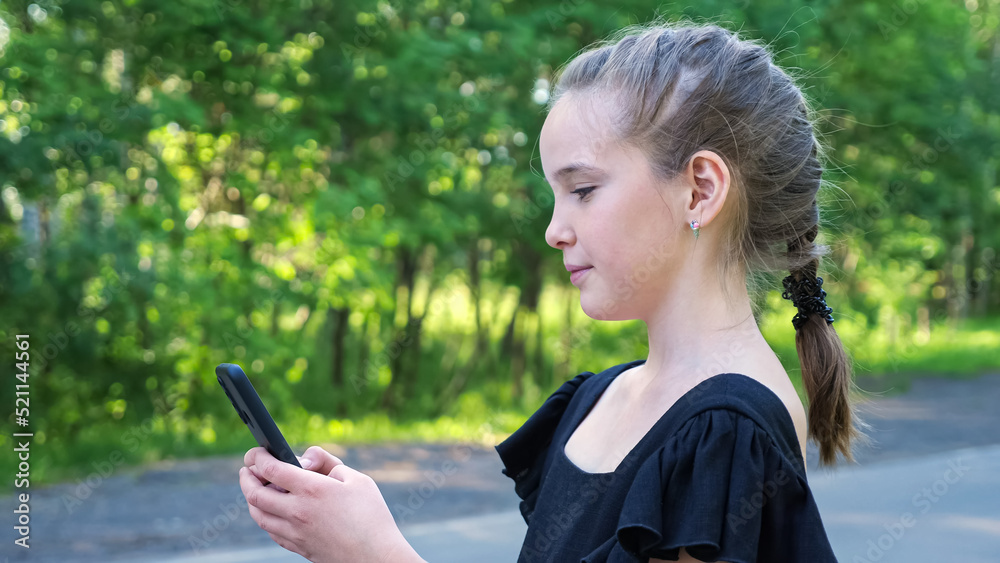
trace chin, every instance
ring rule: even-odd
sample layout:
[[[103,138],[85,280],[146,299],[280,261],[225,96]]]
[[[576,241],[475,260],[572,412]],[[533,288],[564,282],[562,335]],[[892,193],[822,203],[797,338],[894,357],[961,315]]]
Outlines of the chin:
[[[611,299],[592,300],[582,296],[581,301],[581,307],[587,316],[595,320],[610,321],[623,321],[632,320],[638,318],[629,311],[629,304],[623,301]]]

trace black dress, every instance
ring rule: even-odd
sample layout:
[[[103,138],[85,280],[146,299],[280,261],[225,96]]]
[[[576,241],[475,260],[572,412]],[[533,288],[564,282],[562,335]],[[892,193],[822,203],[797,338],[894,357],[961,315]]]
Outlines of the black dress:
[[[528,530],[517,562],[645,562],[650,558],[678,560],[680,546],[698,560],[737,563],[837,563],[807,481],[795,427],[782,401],[768,387],[745,375],[727,372],[709,378],[682,396],[653,426],[612,473],[589,473],[577,467],[565,454],[564,445],[615,377],[646,360],[638,360],[614,366],[596,375],[587,371],[562,384],[516,432],[495,447],[505,467],[501,472],[512,480]]]

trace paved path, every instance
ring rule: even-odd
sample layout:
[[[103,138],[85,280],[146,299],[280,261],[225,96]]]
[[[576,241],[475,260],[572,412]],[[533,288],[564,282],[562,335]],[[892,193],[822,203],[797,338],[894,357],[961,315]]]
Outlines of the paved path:
[[[1000,508],[997,503],[1000,486],[1000,445],[956,450],[907,459],[877,462],[866,466],[845,468],[829,472],[818,470],[809,480],[822,514],[828,535],[841,563],[910,563],[931,562],[996,563],[1000,558]],[[431,563],[512,563],[516,560],[526,527],[519,512],[514,510],[485,515],[403,526],[403,533],[418,552]],[[304,562],[300,556],[275,546],[159,561],[155,563],[223,563]],[[154,563],[147,559],[135,563]]]
[[[963,563],[1000,561],[1000,506],[993,508],[1000,493],[1000,373],[962,380],[930,378],[915,380],[905,395],[880,397],[862,407],[862,414],[874,428],[875,447],[857,451],[858,465],[819,470],[813,444],[806,449],[810,481],[838,556],[843,562],[951,561],[960,553]],[[4,525],[0,563],[27,561],[92,562],[305,561],[275,545],[249,516],[235,476],[242,461],[239,456],[158,464],[138,470],[124,468],[90,488],[72,482],[33,492],[32,550],[12,550],[13,531]],[[500,473],[502,465],[492,447],[388,444],[333,451],[351,466],[374,477],[404,534],[424,558],[433,563],[454,561],[515,562],[525,530],[511,481]],[[442,481],[432,475],[450,458],[459,469]],[[971,468],[953,482],[948,463],[960,461]],[[79,504],[67,505],[66,501],[90,492]],[[862,389],[876,389],[874,382],[859,380]],[[907,511],[913,514],[913,527],[902,520]],[[13,506],[11,497],[3,497],[0,506]]]
[[[956,379],[932,377],[913,379],[904,393],[898,393],[899,387],[884,388],[875,378],[858,378],[858,384],[863,390],[885,393],[860,407],[862,417],[869,420],[876,427],[872,437],[878,442],[871,448],[859,449],[856,453],[860,464],[883,460],[908,458],[960,448],[1000,444],[1000,372],[977,377]],[[816,466],[817,452],[811,441],[807,450],[807,465],[810,471]]]
[[[945,451],[913,458],[882,461],[859,467],[849,467],[830,472],[817,472],[810,476],[810,483],[820,509],[831,542],[841,563],[932,563],[960,561],[964,563],[997,563],[1000,559],[1000,445]]]

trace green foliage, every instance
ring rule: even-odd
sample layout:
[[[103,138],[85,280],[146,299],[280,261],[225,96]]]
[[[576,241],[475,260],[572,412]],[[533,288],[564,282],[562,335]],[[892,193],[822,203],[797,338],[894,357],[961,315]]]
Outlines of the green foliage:
[[[568,330],[566,307],[579,309],[544,235],[550,211],[534,148],[544,118],[534,97],[538,84],[583,47],[625,25],[661,15],[722,23],[769,44],[781,64],[793,70],[818,111],[835,189],[823,193],[823,235],[837,244],[823,267],[839,330],[862,372],[995,368],[996,324],[965,332],[955,328],[962,318],[996,319],[1000,290],[996,282],[1000,188],[997,175],[1000,133],[1000,0],[875,3],[858,1],[699,3],[653,10],[647,3],[522,2],[305,0],[289,4],[256,0],[0,3],[0,358],[13,358],[13,334],[31,334],[31,424],[40,450],[35,467],[43,481],[120,449],[131,464],[167,456],[238,452],[253,444],[214,381],[215,364],[241,363],[293,442],[411,437],[488,440],[509,431],[567,376],[644,355],[641,327],[594,324],[577,311]],[[770,294],[765,331],[791,372],[797,369],[788,303]],[[13,385],[0,385],[0,404],[13,405]],[[0,448],[7,448],[14,421],[4,420]]]

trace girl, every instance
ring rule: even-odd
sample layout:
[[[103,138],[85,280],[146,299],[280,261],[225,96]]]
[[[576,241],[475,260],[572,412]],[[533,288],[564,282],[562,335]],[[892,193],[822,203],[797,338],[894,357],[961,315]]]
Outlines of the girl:
[[[802,92],[762,46],[716,26],[667,26],[657,24],[626,28],[618,38],[600,42],[560,69],[539,142],[543,170],[556,201],[545,241],[560,252],[587,315],[597,320],[643,320],[648,328],[649,356],[565,381],[517,431],[496,447],[528,525],[518,562],[775,561],[820,563],[836,561],[807,481],[804,459],[807,436],[818,444],[821,465],[833,465],[839,452],[852,462],[851,442],[868,442],[850,400],[853,385],[849,361],[834,329],[817,268],[828,247],[817,245],[822,154]],[[248,452],[240,480],[254,519],[280,544],[315,561],[422,561],[400,534],[373,481],[316,446],[305,453],[311,472],[278,462],[257,447]],[[792,383],[756,325],[750,274],[787,271],[783,293],[799,310],[792,320],[810,408],[808,418]],[[290,491],[283,494],[261,483],[268,480]]]
[[[586,372],[563,384],[522,427],[496,448],[515,487],[528,528],[520,561],[621,561],[836,562],[805,476],[806,436],[818,442],[821,464],[833,464],[839,451],[852,461],[851,441],[863,438],[848,398],[853,385],[848,360],[835,331],[816,269],[827,248],[813,244],[818,232],[817,192],[821,184],[821,153],[802,92],[761,46],[714,25],[684,27],[652,26],[626,29],[624,36],[583,53],[561,70],[540,139],[541,160],[556,202],[545,240],[562,253],[588,317],[604,320],[642,319],[648,327],[649,356],[595,373]],[[796,342],[811,408],[808,419],[786,371],[759,331],[748,289],[748,273],[789,270],[783,294],[798,306]]]

